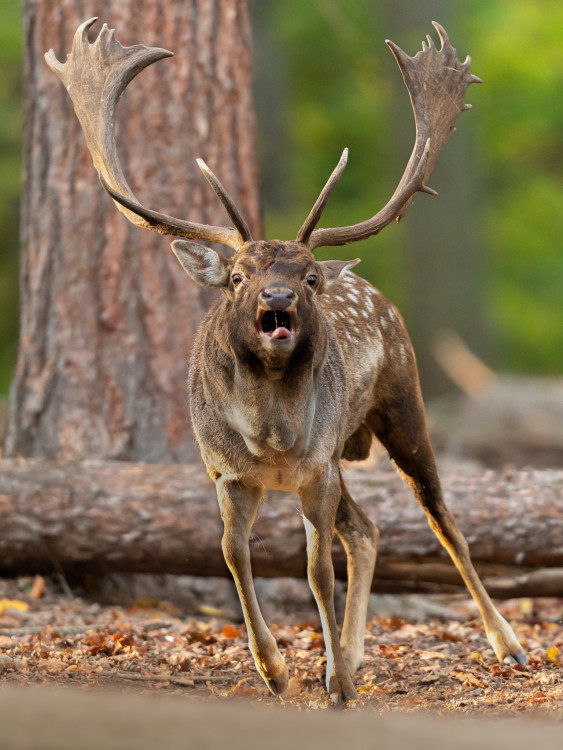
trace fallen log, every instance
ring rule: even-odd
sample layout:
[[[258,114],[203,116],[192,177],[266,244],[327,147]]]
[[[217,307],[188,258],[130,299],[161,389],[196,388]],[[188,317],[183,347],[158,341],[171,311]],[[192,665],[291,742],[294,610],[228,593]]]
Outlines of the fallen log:
[[[509,463],[521,467],[529,466],[558,469],[563,468],[563,378],[551,376],[529,376],[501,374],[481,383],[473,384],[478,388],[470,396],[458,393],[445,396],[430,403],[427,411],[433,445],[439,451],[480,461],[493,468],[500,468]],[[463,359],[459,368],[465,375],[468,369]]]
[[[221,553],[222,525],[212,484],[200,465],[164,465],[98,461],[69,462],[5,459],[0,462],[0,576],[63,571],[68,577],[111,572],[142,572],[218,576],[229,575]],[[446,468],[442,472],[446,500],[468,540],[476,567],[494,596],[563,595],[563,470],[499,471],[463,466]],[[408,489],[392,471],[371,469],[347,471],[348,484],[353,495],[381,532],[374,590],[388,592],[421,591],[458,591],[463,583],[427,524],[425,517]],[[305,542],[298,497],[276,491],[260,509],[252,550],[254,575],[305,577]],[[344,579],[346,571],[345,556],[338,542],[334,546],[335,575]]]

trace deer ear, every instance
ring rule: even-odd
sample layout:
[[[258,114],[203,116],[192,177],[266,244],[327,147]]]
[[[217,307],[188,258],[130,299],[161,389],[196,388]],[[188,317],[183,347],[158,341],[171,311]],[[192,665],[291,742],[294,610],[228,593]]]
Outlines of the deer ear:
[[[345,261],[319,261],[318,264],[321,268],[323,272],[323,281],[324,279],[323,289],[330,287],[345,271],[359,263],[361,259],[355,258],[357,259]]]
[[[229,261],[210,248],[192,242],[181,240],[176,240],[171,243],[172,249],[184,269],[195,282],[203,286],[217,288],[225,288],[229,285],[230,271]]]

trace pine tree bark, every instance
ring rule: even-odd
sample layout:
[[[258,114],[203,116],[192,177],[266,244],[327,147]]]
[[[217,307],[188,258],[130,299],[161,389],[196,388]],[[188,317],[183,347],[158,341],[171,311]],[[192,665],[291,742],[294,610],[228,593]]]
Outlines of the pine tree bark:
[[[68,95],[42,59],[50,47],[64,61],[79,23],[95,15],[112,27],[123,45],[139,43],[170,49],[177,57],[152,65],[131,84],[118,107],[118,146],[126,174],[135,193],[145,205],[189,220],[222,225],[230,222],[194,163],[195,157],[203,157],[233,195],[256,235],[261,235],[254,117],[251,82],[251,45],[246,0],[118,0],[24,0],[26,53],[25,68],[26,104],[24,194],[21,218],[21,329],[18,359],[12,386],[4,455],[72,459],[91,457],[168,462],[196,459],[196,451],[187,426],[184,386],[187,359],[198,323],[212,298],[185,275],[170,250],[168,239],[130,225],[101,189]]]

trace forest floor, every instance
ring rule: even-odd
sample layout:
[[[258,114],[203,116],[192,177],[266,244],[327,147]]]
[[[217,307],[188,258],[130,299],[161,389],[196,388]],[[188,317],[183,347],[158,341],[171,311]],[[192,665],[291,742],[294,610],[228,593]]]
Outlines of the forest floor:
[[[254,667],[243,625],[214,616],[186,617],[165,602],[138,600],[132,608],[108,607],[58,592],[54,584],[39,577],[0,582],[0,681],[6,685],[73,686],[89,690],[107,686],[144,694],[167,693],[195,700],[226,700],[243,697],[262,704],[279,704],[302,710],[320,709],[328,705],[322,682],[326,664],[323,639],[318,621],[270,626],[288,662],[291,676],[288,692],[280,699],[270,695]],[[446,617],[428,616],[419,622],[401,618],[375,617],[366,625],[366,666],[354,677],[359,696],[346,710],[362,708],[378,712],[395,711],[477,714],[490,716],[531,714],[563,721],[563,599],[519,599],[499,604],[500,611],[510,621],[529,658],[526,666],[498,664],[469,599],[443,597]],[[433,612],[442,599],[433,596]]]

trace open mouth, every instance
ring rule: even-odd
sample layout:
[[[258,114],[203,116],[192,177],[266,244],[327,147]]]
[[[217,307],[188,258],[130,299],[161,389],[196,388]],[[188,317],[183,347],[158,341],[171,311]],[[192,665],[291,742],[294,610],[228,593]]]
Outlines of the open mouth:
[[[259,322],[259,330],[264,333],[272,340],[287,340],[292,337],[294,330],[294,323],[291,313],[283,310],[267,310],[262,313]]]

